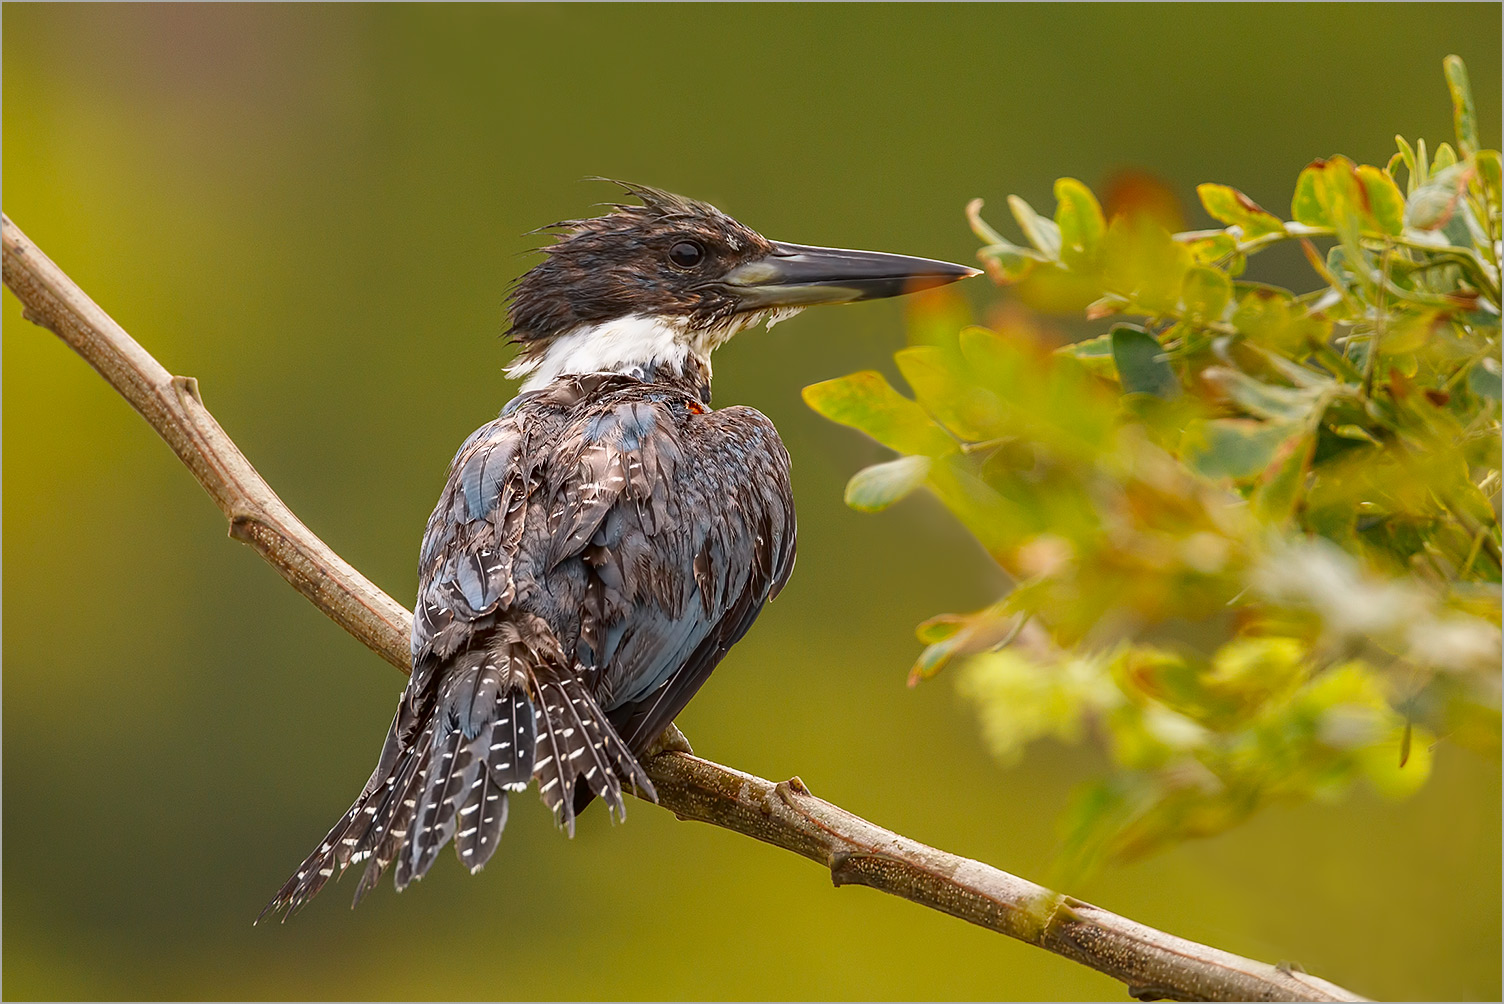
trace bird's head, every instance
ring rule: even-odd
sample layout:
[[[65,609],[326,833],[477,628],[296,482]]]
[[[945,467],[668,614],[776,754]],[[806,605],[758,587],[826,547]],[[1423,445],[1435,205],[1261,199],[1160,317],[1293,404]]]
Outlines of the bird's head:
[[[523,347],[507,375],[526,378],[524,390],[542,386],[561,375],[603,371],[648,373],[696,366],[708,373],[710,352],[741,330],[766,320],[770,325],[811,305],[886,297],[943,284],[980,273],[977,269],[935,260],[883,253],[797,245],[770,240],[708,204],[644,186],[620,183],[641,205],[612,205],[604,216],[555,224],[556,243],[543,249],[545,258],[518,280],[509,297],[510,336]]]

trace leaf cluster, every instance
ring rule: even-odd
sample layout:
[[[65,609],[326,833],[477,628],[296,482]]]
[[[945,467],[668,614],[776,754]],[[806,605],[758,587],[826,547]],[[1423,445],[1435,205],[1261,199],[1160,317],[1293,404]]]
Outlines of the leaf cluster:
[[[1084,790],[1066,821],[1064,863],[1077,874],[1105,855],[1137,855],[1173,840],[1223,831],[1274,797],[1331,798],[1361,778],[1382,794],[1405,795],[1424,782],[1437,736],[1486,751],[1499,748],[1500,571],[1500,152],[1480,147],[1464,66],[1453,56],[1444,64],[1457,120],[1456,145],[1397,142],[1398,152],[1383,168],[1336,156],[1310,163],[1296,178],[1287,220],[1226,185],[1200,185],[1200,204],[1219,227],[1173,234],[1153,214],[1125,211],[1108,218],[1087,185],[1061,178],[1052,218],[1011,196],[1008,205],[1026,243],[1013,244],[968,206],[987,272],[1029,302],[1075,305],[1106,331],[1055,350],[1020,315],[994,327],[944,325],[924,311],[896,361],[912,398],[872,370],[806,388],[806,401],[824,416],[859,429],[900,455],[852,477],[846,501],[859,510],[881,510],[922,486],[949,507],[1014,582],[986,609],[925,622],[911,684],[961,660],[963,691],[977,703],[989,744],[1007,762],[1037,738],[1095,739],[1106,752],[1110,771]],[[1298,246],[1311,270],[1310,288],[1292,291],[1248,278],[1250,259],[1277,245]]]

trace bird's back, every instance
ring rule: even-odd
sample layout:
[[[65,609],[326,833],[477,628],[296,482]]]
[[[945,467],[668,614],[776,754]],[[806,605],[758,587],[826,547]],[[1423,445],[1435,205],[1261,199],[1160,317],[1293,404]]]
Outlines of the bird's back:
[[[788,456],[770,420],[749,407],[709,411],[692,391],[628,376],[599,374],[568,378],[513,400],[498,419],[476,431],[457,454],[424,538],[413,644],[414,666],[431,671],[459,650],[480,645],[499,619],[529,614],[543,620],[612,722],[625,729],[635,720],[622,709],[639,707],[683,667],[729,614],[750,603],[758,609],[787,577],[794,559],[795,529]],[[622,734],[640,754],[654,738],[639,725]],[[416,671],[409,699],[424,683]]]

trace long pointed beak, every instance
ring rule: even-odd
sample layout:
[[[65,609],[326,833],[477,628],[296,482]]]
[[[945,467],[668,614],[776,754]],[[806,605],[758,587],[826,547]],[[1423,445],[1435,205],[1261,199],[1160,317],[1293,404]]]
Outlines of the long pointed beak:
[[[980,274],[978,269],[942,261],[878,252],[829,248],[774,242],[774,251],[766,256],[737,266],[719,282],[744,302],[746,309],[802,306],[889,297],[943,285]]]

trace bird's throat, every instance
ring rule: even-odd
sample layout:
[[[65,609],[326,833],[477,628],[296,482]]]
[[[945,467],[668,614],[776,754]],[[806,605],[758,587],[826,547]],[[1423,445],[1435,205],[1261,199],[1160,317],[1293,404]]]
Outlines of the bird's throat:
[[[702,376],[708,386],[711,353],[743,329],[765,321],[770,326],[799,311],[795,310],[772,310],[738,314],[710,328],[693,326],[686,317],[650,315],[632,315],[581,327],[543,342],[525,345],[523,352],[506,370],[508,378],[523,379],[522,393],[544,388],[560,377],[605,372],[632,375],[649,381]]]

